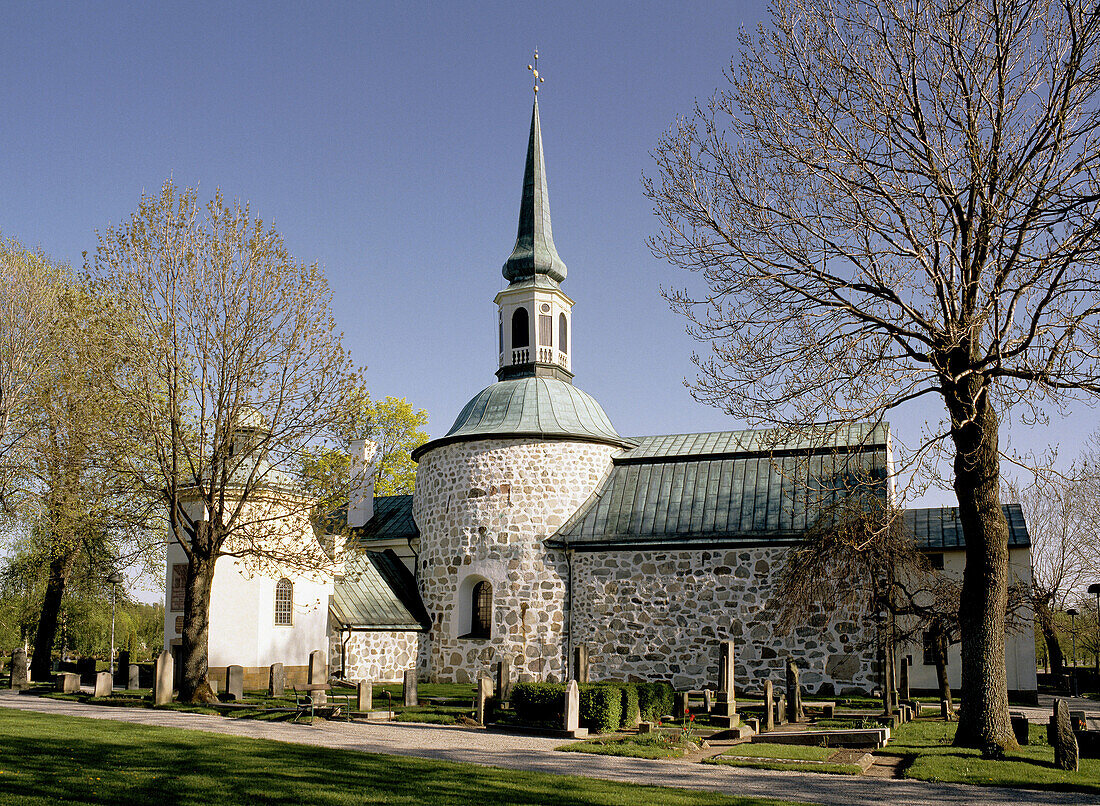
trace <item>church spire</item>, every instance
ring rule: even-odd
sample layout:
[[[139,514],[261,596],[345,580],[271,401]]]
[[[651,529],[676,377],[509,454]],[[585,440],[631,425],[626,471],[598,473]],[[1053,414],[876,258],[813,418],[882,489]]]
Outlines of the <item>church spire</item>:
[[[546,275],[559,283],[565,279],[567,271],[566,266],[558,254],[553,240],[538,107],[536,82],[536,93],[533,106],[516,243],[511,255],[503,266],[503,275],[510,283],[532,278],[536,275]]]

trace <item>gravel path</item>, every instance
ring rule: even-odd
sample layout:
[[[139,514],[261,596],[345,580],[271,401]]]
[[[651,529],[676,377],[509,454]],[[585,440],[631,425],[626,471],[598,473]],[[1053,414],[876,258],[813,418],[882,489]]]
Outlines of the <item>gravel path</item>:
[[[156,710],[98,706],[1,692],[0,707],[22,710],[176,728],[373,753],[410,756],[561,775],[575,775],[623,782],[710,790],[733,795],[775,797],[834,806],[904,806],[988,804],[992,806],[1021,806],[1025,804],[1098,804],[1096,795],[935,784],[912,781],[750,770],[671,761],[652,762],[635,759],[554,752],[561,740],[505,734],[482,730],[407,723],[328,723],[312,726],[245,720]]]

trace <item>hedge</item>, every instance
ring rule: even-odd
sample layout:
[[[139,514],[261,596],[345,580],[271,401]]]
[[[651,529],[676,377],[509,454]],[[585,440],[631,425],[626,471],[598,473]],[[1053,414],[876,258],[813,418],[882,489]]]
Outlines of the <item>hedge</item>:
[[[560,727],[564,717],[564,705],[565,685],[555,683],[518,682],[513,685],[511,696],[511,703],[518,719],[522,723],[536,726],[541,725],[552,725]]]
[[[622,693],[619,688],[600,684],[591,684],[580,687],[580,712],[581,724],[596,733],[612,732],[619,728],[622,714]]]

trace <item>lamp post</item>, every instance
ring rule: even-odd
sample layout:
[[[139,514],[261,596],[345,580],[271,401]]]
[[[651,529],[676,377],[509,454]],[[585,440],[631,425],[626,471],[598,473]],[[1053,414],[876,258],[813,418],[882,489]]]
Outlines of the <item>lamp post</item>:
[[[1079,611],[1074,608],[1069,608],[1066,613],[1071,617],[1072,652],[1073,668],[1071,690],[1073,696],[1077,696],[1077,669],[1076,646],[1076,635],[1075,618],[1079,615]]]
[[[1100,685],[1100,583],[1093,583],[1087,587],[1088,593],[1094,594],[1096,598],[1097,608],[1097,615],[1094,650],[1095,670],[1097,677],[1097,685]]]
[[[115,669],[115,623],[116,611],[117,589],[118,585],[124,581],[122,576],[117,570],[112,572],[108,576],[106,581],[112,586],[112,594],[111,598],[112,608],[111,635],[110,650],[110,661],[109,666],[111,675],[113,681]]]

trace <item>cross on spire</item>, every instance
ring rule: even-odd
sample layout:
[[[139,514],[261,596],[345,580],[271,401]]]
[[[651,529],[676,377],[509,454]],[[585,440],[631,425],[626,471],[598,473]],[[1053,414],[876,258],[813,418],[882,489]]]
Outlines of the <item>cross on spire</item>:
[[[536,95],[539,89],[539,84],[544,82],[544,78],[540,76],[537,64],[539,56],[537,48],[535,48],[533,56],[533,64],[529,64],[526,68],[532,72],[534,83],[533,90]]]

